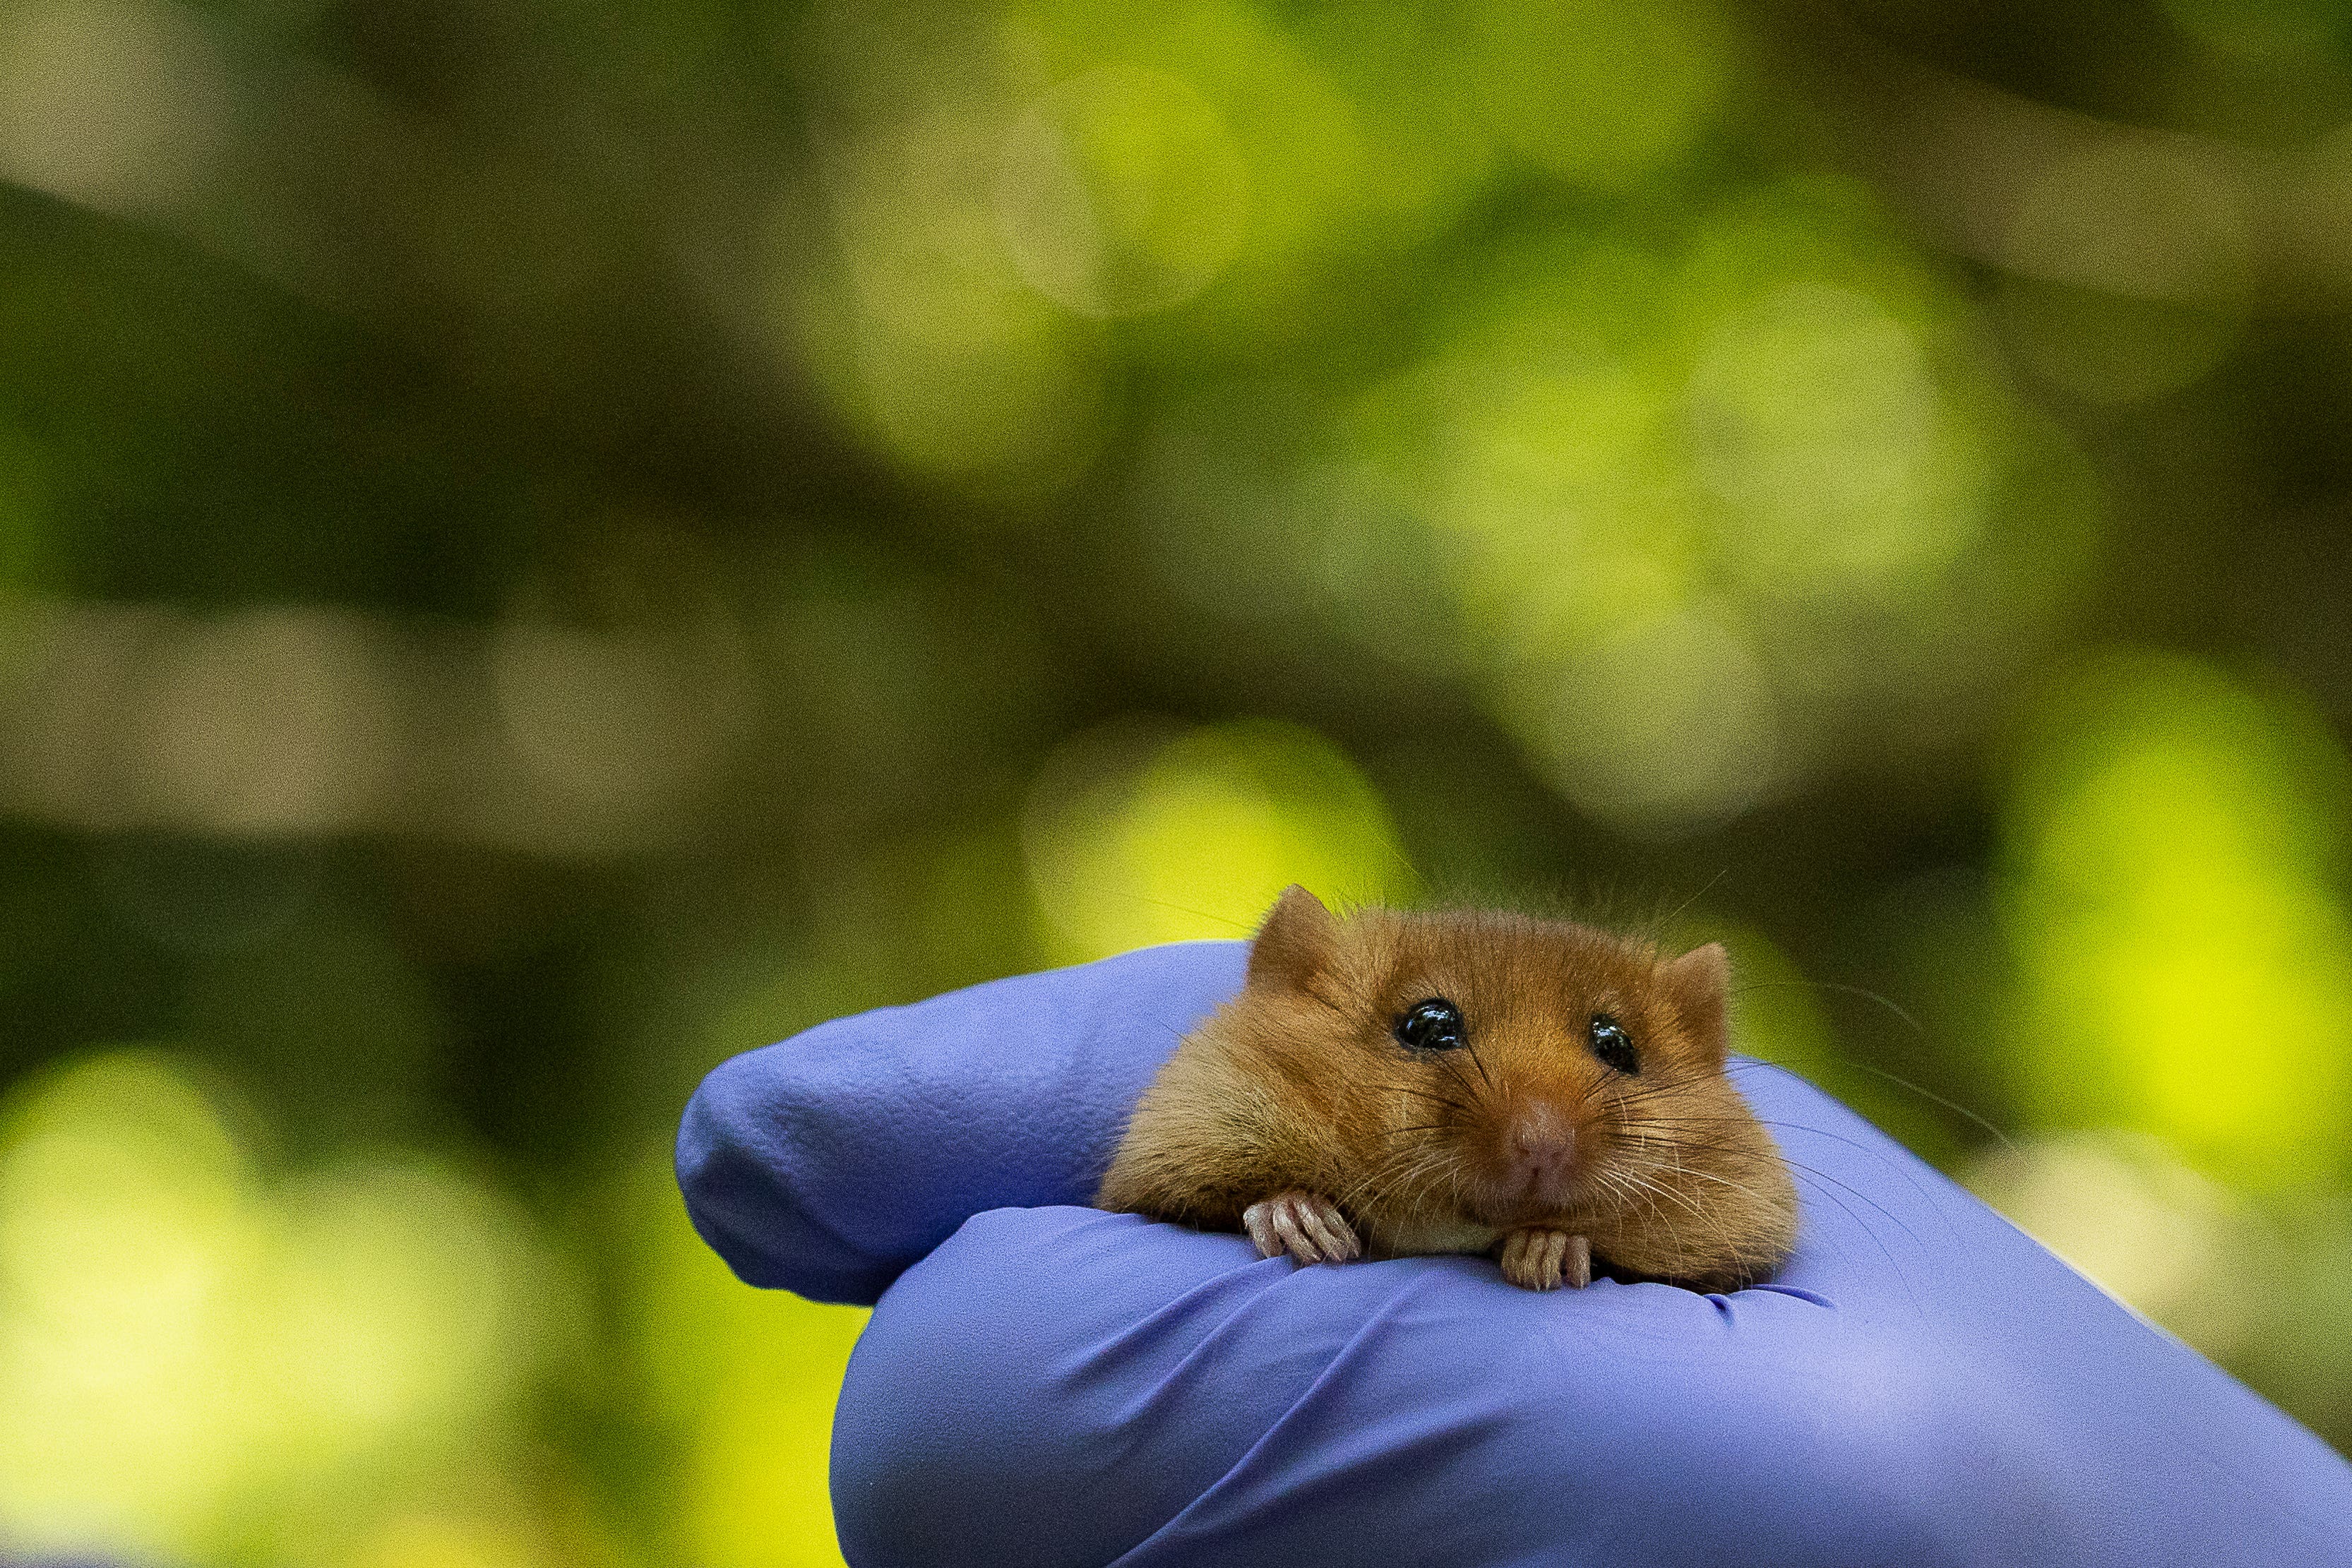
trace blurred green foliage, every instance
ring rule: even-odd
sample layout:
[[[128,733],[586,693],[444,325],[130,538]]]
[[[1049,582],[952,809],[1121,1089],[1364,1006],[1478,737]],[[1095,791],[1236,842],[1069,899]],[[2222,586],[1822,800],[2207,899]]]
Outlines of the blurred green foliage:
[[[1150,941],[1242,934],[1290,879],[1339,898],[1561,900],[1731,942],[1747,1047],[1827,1085],[2343,1447],[2352,1430],[2352,888],[2347,884],[2352,590],[2352,25],[2317,0],[1762,4],[929,3],[508,6],[472,0],[0,0],[0,1554],[363,1568],[829,1563],[824,1429],[859,1314],[740,1287],[684,1224],[665,1155],[685,1095],[716,1061],[835,1015]]]

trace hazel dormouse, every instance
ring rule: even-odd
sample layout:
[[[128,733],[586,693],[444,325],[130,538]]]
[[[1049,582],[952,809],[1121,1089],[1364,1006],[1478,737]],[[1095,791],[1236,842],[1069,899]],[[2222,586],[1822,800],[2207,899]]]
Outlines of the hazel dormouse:
[[[1286,889],[1255,936],[1242,992],[1186,1036],[1139,1101],[1097,1197],[1097,1207],[1250,1236],[1263,1255],[1315,1262],[1438,1253],[1493,1254],[1509,1282],[1534,1291],[1587,1284],[1595,1268],[1706,1290],[1733,1288],[1767,1275],[1792,1249],[1799,1208],[1792,1179],[1773,1141],[1727,1074],[1728,956],[1714,943],[1674,956],[1591,925],[1486,910],[1402,912],[1370,906],[1338,917],[1304,887]]]

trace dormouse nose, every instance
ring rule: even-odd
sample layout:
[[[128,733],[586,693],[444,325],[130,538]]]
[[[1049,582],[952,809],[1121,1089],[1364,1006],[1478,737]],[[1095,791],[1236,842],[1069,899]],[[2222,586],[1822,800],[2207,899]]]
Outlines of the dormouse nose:
[[[1575,1128],[1558,1105],[1548,1100],[1535,1099],[1523,1103],[1515,1112],[1507,1134],[1507,1146],[1514,1174],[1529,1196],[1540,1202],[1554,1203],[1565,1201],[1575,1149]]]

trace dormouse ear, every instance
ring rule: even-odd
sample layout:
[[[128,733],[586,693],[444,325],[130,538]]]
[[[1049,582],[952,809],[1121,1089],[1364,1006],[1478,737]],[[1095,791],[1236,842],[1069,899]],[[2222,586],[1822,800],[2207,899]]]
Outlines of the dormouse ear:
[[[1332,961],[1337,949],[1338,925],[1334,916],[1314,894],[1300,884],[1293,883],[1285,890],[1262,925],[1251,947],[1245,983],[1252,988],[1302,989]]]
[[[1709,1065],[1720,1065],[1727,1051],[1727,1009],[1729,969],[1727,952],[1720,943],[1710,943],[1691,951],[1660,967],[1660,980]]]

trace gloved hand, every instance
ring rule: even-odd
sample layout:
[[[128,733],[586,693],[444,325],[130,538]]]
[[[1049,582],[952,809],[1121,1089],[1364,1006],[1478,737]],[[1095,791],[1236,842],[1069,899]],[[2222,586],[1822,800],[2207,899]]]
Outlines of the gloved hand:
[[[1775,1069],[1734,1067],[1798,1171],[1805,1214],[1799,1249],[1772,1283],[1725,1296],[1609,1281],[1547,1295],[1510,1288],[1486,1259],[1440,1258],[1308,1266],[1259,1258],[1250,1242],[1084,1207],[1137,1096],[1182,1034],[1241,984],[1244,944],[1163,946],[837,1021],[719,1067],[687,1110],[677,1169],[697,1227],[744,1280],[832,1301],[880,1301],[849,1365],[834,1434],[832,1489],[844,1552],[856,1568],[1403,1564],[2352,1564],[2352,1466],[2222,1372],[2101,1293],[1976,1200],[1826,1096]]]

